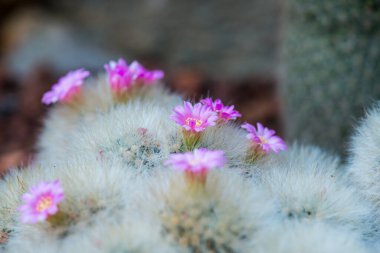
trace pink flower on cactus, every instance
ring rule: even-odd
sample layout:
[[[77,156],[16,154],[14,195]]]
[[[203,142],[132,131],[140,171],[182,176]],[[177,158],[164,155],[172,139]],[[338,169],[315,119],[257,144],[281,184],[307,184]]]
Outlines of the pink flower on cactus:
[[[191,172],[197,174],[201,174],[206,173],[211,169],[223,167],[226,161],[223,151],[212,151],[205,149],[196,149],[192,152],[180,153],[170,155],[170,158],[164,163],[167,165],[172,167],[173,169],[187,172]]]
[[[217,100],[213,101],[212,98],[201,99],[201,103],[209,107],[218,114],[220,120],[226,122],[230,120],[235,120],[239,117],[241,117],[241,114],[236,110],[234,110],[234,105],[230,106],[226,106],[222,103],[220,99],[215,99]]]
[[[74,71],[71,71],[64,76],[59,79],[57,83],[53,85],[51,90],[47,92],[43,95],[42,102],[45,104],[50,104],[55,103],[59,101],[67,102],[71,100],[75,95],[79,93],[83,84],[85,78],[89,76],[91,73],[83,69],[79,69]]]
[[[154,70],[150,71],[144,68],[139,62],[135,61],[133,61],[130,65],[130,70],[132,74],[132,79],[136,81],[142,81],[146,84],[152,84],[161,79],[164,77],[164,72],[160,70]]]
[[[40,222],[46,220],[48,216],[56,214],[58,211],[58,204],[61,203],[64,197],[64,191],[61,185],[59,180],[56,180],[52,182],[43,182],[38,185],[33,187],[26,193],[22,197],[23,203],[18,209],[21,213],[21,218],[22,222],[27,223],[35,223]]]
[[[257,129],[252,125],[248,123],[242,124],[242,128],[246,129],[249,133],[246,137],[251,140],[255,146],[259,146],[265,153],[269,153],[271,150],[276,153],[277,153],[281,150],[286,150],[287,147],[284,141],[279,137],[275,135],[275,131],[269,129],[265,127],[260,123],[257,123]]]
[[[204,131],[207,127],[215,125],[218,118],[217,114],[210,109],[209,107],[205,106],[200,103],[195,104],[194,106],[189,102],[184,102],[183,106],[181,105],[175,107],[174,111],[170,117],[174,121],[179,125],[183,127],[185,130],[193,132],[200,132]]]
[[[160,70],[156,70],[150,71],[144,68],[141,64],[134,60],[129,66],[124,59],[120,58],[118,62],[112,61],[104,66],[107,72],[109,80],[110,85],[113,90],[118,92],[127,90],[133,86],[137,82],[141,82],[147,85],[155,83],[158,80],[164,78],[164,73]]]
[[[111,86],[112,90],[119,92],[122,91],[129,89],[132,85],[132,75],[128,65],[127,64],[124,59],[120,58],[118,62],[112,61],[104,66],[107,72],[110,86]]]

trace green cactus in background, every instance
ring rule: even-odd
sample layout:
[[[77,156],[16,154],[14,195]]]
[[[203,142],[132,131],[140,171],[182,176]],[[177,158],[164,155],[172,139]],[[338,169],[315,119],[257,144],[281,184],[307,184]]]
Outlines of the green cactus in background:
[[[362,116],[365,107],[380,97],[380,1],[376,0],[363,1],[359,0],[350,1],[346,0],[321,0],[317,1],[309,0],[289,0],[288,7],[288,23],[286,28],[284,48],[284,61],[286,72],[284,77],[283,94],[287,109],[288,131],[289,138],[298,138],[305,142],[310,142],[341,152],[345,145],[344,141],[350,132],[355,118]]]

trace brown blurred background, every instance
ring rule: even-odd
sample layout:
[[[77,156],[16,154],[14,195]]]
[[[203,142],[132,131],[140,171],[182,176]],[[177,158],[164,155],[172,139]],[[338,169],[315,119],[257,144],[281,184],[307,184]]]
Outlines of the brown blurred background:
[[[277,95],[278,49],[283,8],[281,0],[235,0],[186,1],[154,0],[128,1],[118,0],[112,1],[90,0],[83,1],[65,0],[0,0],[0,171],[12,166],[26,165],[33,157],[35,143],[42,126],[43,118],[48,109],[40,103],[41,96],[59,77],[72,69],[83,67],[93,71],[103,71],[102,64],[122,56],[128,60],[137,59],[147,66],[164,69],[166,73],[166,83],[173,89],[192,99],[209,94],[216,98],[221,98],[224,102],[234,104],[244,116],[243,121],[255,122],[259,121],[282,133],[280,102]]]

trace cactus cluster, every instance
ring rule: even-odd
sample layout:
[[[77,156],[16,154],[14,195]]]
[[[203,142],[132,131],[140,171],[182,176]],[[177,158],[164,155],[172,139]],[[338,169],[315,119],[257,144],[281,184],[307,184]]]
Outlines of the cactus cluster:
[[[320,145],[333,151],[344,153],[347,147],[347,140],[352,131],[355,120],[364,114],[363,108],[370,106],[372,102],[380,97],[380,79],[378,74],[380,70],[380,3],[376,0],[354,0],[350,1],[342,0],[329,1],[325,0],[316,1],[308,0],[288,0],[288,18],[284,33],[284,54],[283,65],[286,70],[283,77],[283,97],[285,101],[287,110],[286,118],[288,126],[288,134],[290,138],[299,139],[306,142]]]
[[[148,84],[143,82],[151,72],[144,70],[138,76],[131,67],[125,71],[124,79],[113,78],[111,73],[86,80],[80,90],[66,89],[72,97],[66,97],[51,109],[39,142],[39,153],[28,168],[11,170],[0,182],[0,251],[7,253],[23,252],[28,253],[143,253],[147,252],[238,253],[299,253],[372,252],[379,248],[379,205],[378,159],[380,110],[374,110],[359,128],[352,142],[352,162],[345,166],[338,158],[312,146],[292,145],[286,150],[286,145],[274,132],[259,124],[255,127],[247,123],[243,125],[247,132],[236,124],[220,119],[232,113],[233,107],[224,106],[220,101],[209,100],[212,106],[182,102],[178,95],[167,92],[157,80]],[[113,82],[119,82],[116,90],[111,87]],[[64,190],[64,197],[54,198]],[[121,90],[124,84],[134,87]],[[116,63],[108,65],[116,69]]]

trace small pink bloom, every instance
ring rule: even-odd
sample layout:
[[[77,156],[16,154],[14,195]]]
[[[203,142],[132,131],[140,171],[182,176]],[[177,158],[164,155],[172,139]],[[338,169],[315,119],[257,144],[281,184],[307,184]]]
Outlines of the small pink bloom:
[[[184,102],[183,106],[180,105],[175,107],[174,111],[170,117],[174,121],[179,125],[183,127],[185,130],[193,132],[199,132],[204,131],[207,127],[215,125],[218,118],[217,114],[211,110],[208,106],[205,106],[200,103],[195,104],[194,106],[189,102]]]
[[[142,81],[147,85],[155,83],[158,80],[162,79],[164,76],[164,72],[160,70],[154,70],[150,71],[144,68],[139,62],[135,61],[133,61],[130,65],[130,70],[132,74],[132,79],[136,81]]]
[[[181,153],[175,154],[171,154],[169,158],[165,164],[172,167],[173,169],[187,172],[191,172],[197,174],[203,174],[212,169],[217,168],[223,167],[226,161],[223,151],[212,151],[205,149],[196,149],[192,152]]]
[[[127,90],[128,89],[132,86],[132,75],[128,65],[127,64],[124,59],[120,58],[118,62],[112,61],[104,66],[106,70],[108,75],[109,83],[112,89],[113,90],[118,92]]]
[[[217,100],[213,101],[212,98],[201,99],[201,103],[209,107],[218,114],[220,120],[226,122],[230,120],[235,120],[239,117],[241,117],[241,114],[236,110],[234,110],[234,106],[226,106],[222,103],[220,99],[215,99]]]
[[[45,104],[50,104],[58,102],[56,101],[61,101],[66,102],[70,101],[73,96],[79,93],[82,85],[83,85],[84,79],[90,75],[90,72],[83,69],[79,69],[74,71],[71,71],[64,76],[59,79],[57,83],[53,85],[51,90],[47,92],[43,95],[42,102]]]
[[[59,180],[56,180],[52,182],[43,182],[38,185],[33,187],[26,193],[22,197],[23,203],[18,209],[21,213],[21,221],[24,223],[35,223],[40,222],[46,220],[48,216],[56,214],[58,211],[58,204],[63,201],[64,195],[64,191],[60,184]]]
[[[149,85],[154,83],[158,80],[164,78],[164,73],[160,70],[156,70],[150,71],[144,68],[141,64],[134,60],[129,66],[124,59],[120,58],[118,62],[112,61],[104,66],[107,72],[109,80],[110,85],[113,90],[118,92],[127,90],[138,82],[143,83],[141,84]]]
[[[251,140],[254,144],[255,145],[259,146],[265,153],[269,153],[271,150],[276,153],[277,153],[281,150],[286,150],[287,147],[284,141],[279,137],[275,135],[275,131],[269,129],[265,127],[260,123],[257,123],[257,129],[252,125],[248,123],[242,124],[242,128],[246,129],[249,133],[246,137]]]

